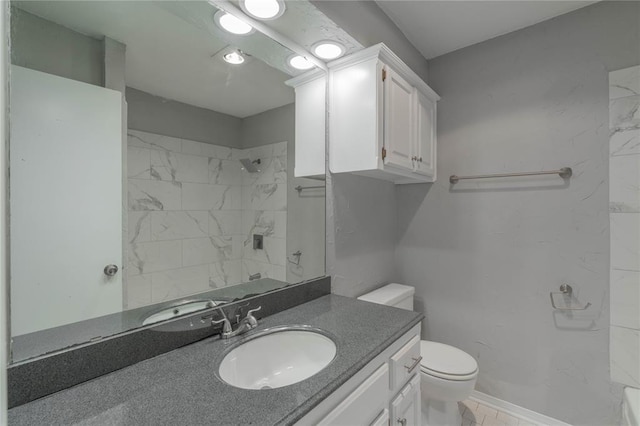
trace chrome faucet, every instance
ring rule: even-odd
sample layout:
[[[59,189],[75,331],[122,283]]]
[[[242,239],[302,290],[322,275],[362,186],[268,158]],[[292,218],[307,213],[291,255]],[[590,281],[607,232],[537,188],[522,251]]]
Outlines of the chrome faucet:
[[[243,319],[238,322],[238,327],[234,331],[230,322],[221,308],[220,310],[224,319],[218,320],[214,320],[211,315],[211,323],[213,325],[222,324],[222,329],[220,333],[221,338],[226,339],[243,334],[257,327],[258,323],[256,318],[253,315],[253,313],[259,311],[261,307],[248,311],[247,315]],[[210,316],[206,316],[201,318],[203,321]]]

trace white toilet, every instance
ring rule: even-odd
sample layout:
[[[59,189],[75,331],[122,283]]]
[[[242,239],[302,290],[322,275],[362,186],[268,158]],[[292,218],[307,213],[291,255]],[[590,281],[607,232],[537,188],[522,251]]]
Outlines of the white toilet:
[[[467,399],[471,394],[474,388],[478,373],[478,366],[476,360],[464,351],[445,344],[422,340],[421,345],[421,387],[422,409],[422,424],[426,426],[458,426],[462,421],[457,402]],[[402,309],[413,310],[414,287],[397,284],[389,284],[374,291],[358,297],[359,300],[396,307]]]

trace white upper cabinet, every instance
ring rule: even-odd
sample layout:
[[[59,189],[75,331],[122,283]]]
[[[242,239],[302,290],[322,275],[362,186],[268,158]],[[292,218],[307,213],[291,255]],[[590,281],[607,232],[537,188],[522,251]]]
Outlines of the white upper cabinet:
[[[326,127],[326,73],[322,71],[311,71],[286,82],[286,84],[294,88],[295,92],[295,154],[294,177],[301,177],[325,179]]]
[[[384,96],[384,111],[383,115],[384,125],[384,145],[386,149],[386,155],[383,163],[393,166],[397,166],[409,170],[413,170],[414,152],[413,120],[414,110],[414,88],[397,73],[386,66],[383,70]]]
[[[329,64],[330,93],[329,104],[329,162],[332,173],[348,172],[392,181],[398,184],[408,183],[433,182],[436,177],[436,102],[440,97],[390,50],[383,44],[379,44]]]

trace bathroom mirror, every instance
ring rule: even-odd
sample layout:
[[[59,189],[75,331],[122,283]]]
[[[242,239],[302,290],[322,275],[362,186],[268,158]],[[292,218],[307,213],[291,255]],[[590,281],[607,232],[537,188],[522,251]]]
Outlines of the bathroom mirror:
[[[324,276],[325,198],[323,182],[294,177],[294,91],[284,83],[301,72],[286,64],[293,52],[257,31],[238,36],[220,29],[216,8],[207,2],[28,1],[11,3],[10,143],[9,156],[12,362],[19,362],[199,310]]]

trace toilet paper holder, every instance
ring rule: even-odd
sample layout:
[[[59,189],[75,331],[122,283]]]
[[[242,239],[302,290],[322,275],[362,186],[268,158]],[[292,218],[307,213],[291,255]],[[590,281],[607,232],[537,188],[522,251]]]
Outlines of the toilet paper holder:
[[[560,307],[556,306],[554,299],[554,295],[561,295],[571,300],[573,292],[572,287],[568,284],[562,284],[559,289],[559,292],[550,292],[550,298],[552,306],[555,310],[566,311],[576,311],[585,310],[592,306],[590,302],[582,307]]]

